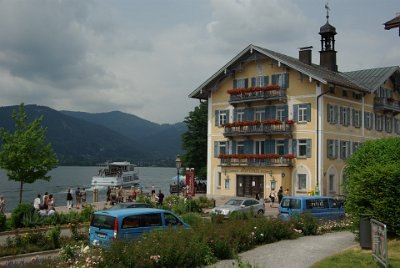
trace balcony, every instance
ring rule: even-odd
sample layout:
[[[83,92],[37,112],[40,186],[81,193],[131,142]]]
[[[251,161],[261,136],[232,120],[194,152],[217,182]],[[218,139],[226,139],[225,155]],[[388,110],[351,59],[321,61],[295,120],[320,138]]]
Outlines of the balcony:
[[[376,111],[380,111],[384,113],[390,112],[395,114],[400,113],[400,101],[395,100],[391,98],[374,97],[374,108]]]
[[[221,161],[220,164],[222,166],[233,166],[254,167],[288,167],[292,166],[292,162],[294,157],[292,154],[284,155],[269,154],[255,155],[235,154],[237,155],[220,155],[219,157]]]
[[[249,121],[237,122],[229,123],[224,126],[224,133],[223,133],[225,137],[245,136],[260,135],[269,135],[276,134],[287,135],[291,135],[294,123],[296,123],[292,120],[285,121],[275,120],[265,120],[263,121]]]
[[[230,95],[229,103],[233,105],[234,104],[251,102],[260,101],[269,101],[276,100],[286,102],[287,100],[287,93],[286,89],[281,89],[279,85],[269,85],[271,86],[260,87],[244,88],[227,90]]]

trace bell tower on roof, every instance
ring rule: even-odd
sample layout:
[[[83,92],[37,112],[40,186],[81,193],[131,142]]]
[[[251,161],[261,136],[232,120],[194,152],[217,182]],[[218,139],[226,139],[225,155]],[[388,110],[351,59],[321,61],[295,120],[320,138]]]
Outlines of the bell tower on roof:
[[[321,27],[320,30],[319,34],[321,35],[321,40],[320,61],[320,66],[321,66],[333,71],[338,71],[336,61],[335,40],[336,30],[333,26],[329,24],[329,13],[330,9],[327,2],[325,6],[325,8],[327,13],[326,18],[327,19],[326,24]]]

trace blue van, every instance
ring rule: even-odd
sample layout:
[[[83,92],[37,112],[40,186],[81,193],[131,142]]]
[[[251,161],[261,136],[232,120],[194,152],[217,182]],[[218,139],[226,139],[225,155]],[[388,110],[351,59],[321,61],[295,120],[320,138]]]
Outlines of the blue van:
[[[309,213],[313,216],[319,219],[328,219],[335,220],[343,218],[345,215],[341,200],[332,197],[316,196],[285,196],[282,200],[279,207],[279,218],[286,221],[291,219],[292,216],[296,214]]]
[[[187,229],[191,227],[180,219],[180,218],[171,212],[166,210],[151,208],[127,208],[129,209],[106,210],[93,213],[89,229],[89,240],[91,246],[98,247],[108,247],[113,240],[119,239],[128,241],[138,239],[144,232],[148,232],[155,229],[164,229],[170,227],[182,227]]]

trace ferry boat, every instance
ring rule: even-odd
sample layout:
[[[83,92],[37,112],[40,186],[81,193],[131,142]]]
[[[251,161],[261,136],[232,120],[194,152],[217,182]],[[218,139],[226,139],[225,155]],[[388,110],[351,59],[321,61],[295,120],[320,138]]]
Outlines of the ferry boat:
[[[129,162],[125,161],[123,162],[108,162],[99,166],[98,174],[92,177],[92,181],[91,183],[92,187],[102,188],[110,186],[111,187],[129,187],[133,186],[135,187],[140,185],[140,183],[138,175],[134,168],[135,165]]]

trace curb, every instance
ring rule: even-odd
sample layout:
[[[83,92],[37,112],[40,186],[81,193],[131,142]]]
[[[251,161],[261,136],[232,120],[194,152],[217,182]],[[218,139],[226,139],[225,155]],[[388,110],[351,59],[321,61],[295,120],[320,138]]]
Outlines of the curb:
[[[31,257],[44,255],[51,254],[59,253],[60,249],[55,249],[53,250],[43,251],[28,253],[16,255],[12,255],[8,256],[0,257],[0,266],[2,262],[6,262],[10,260],[17,261],[19,260],[17,259],[27,258]]]

